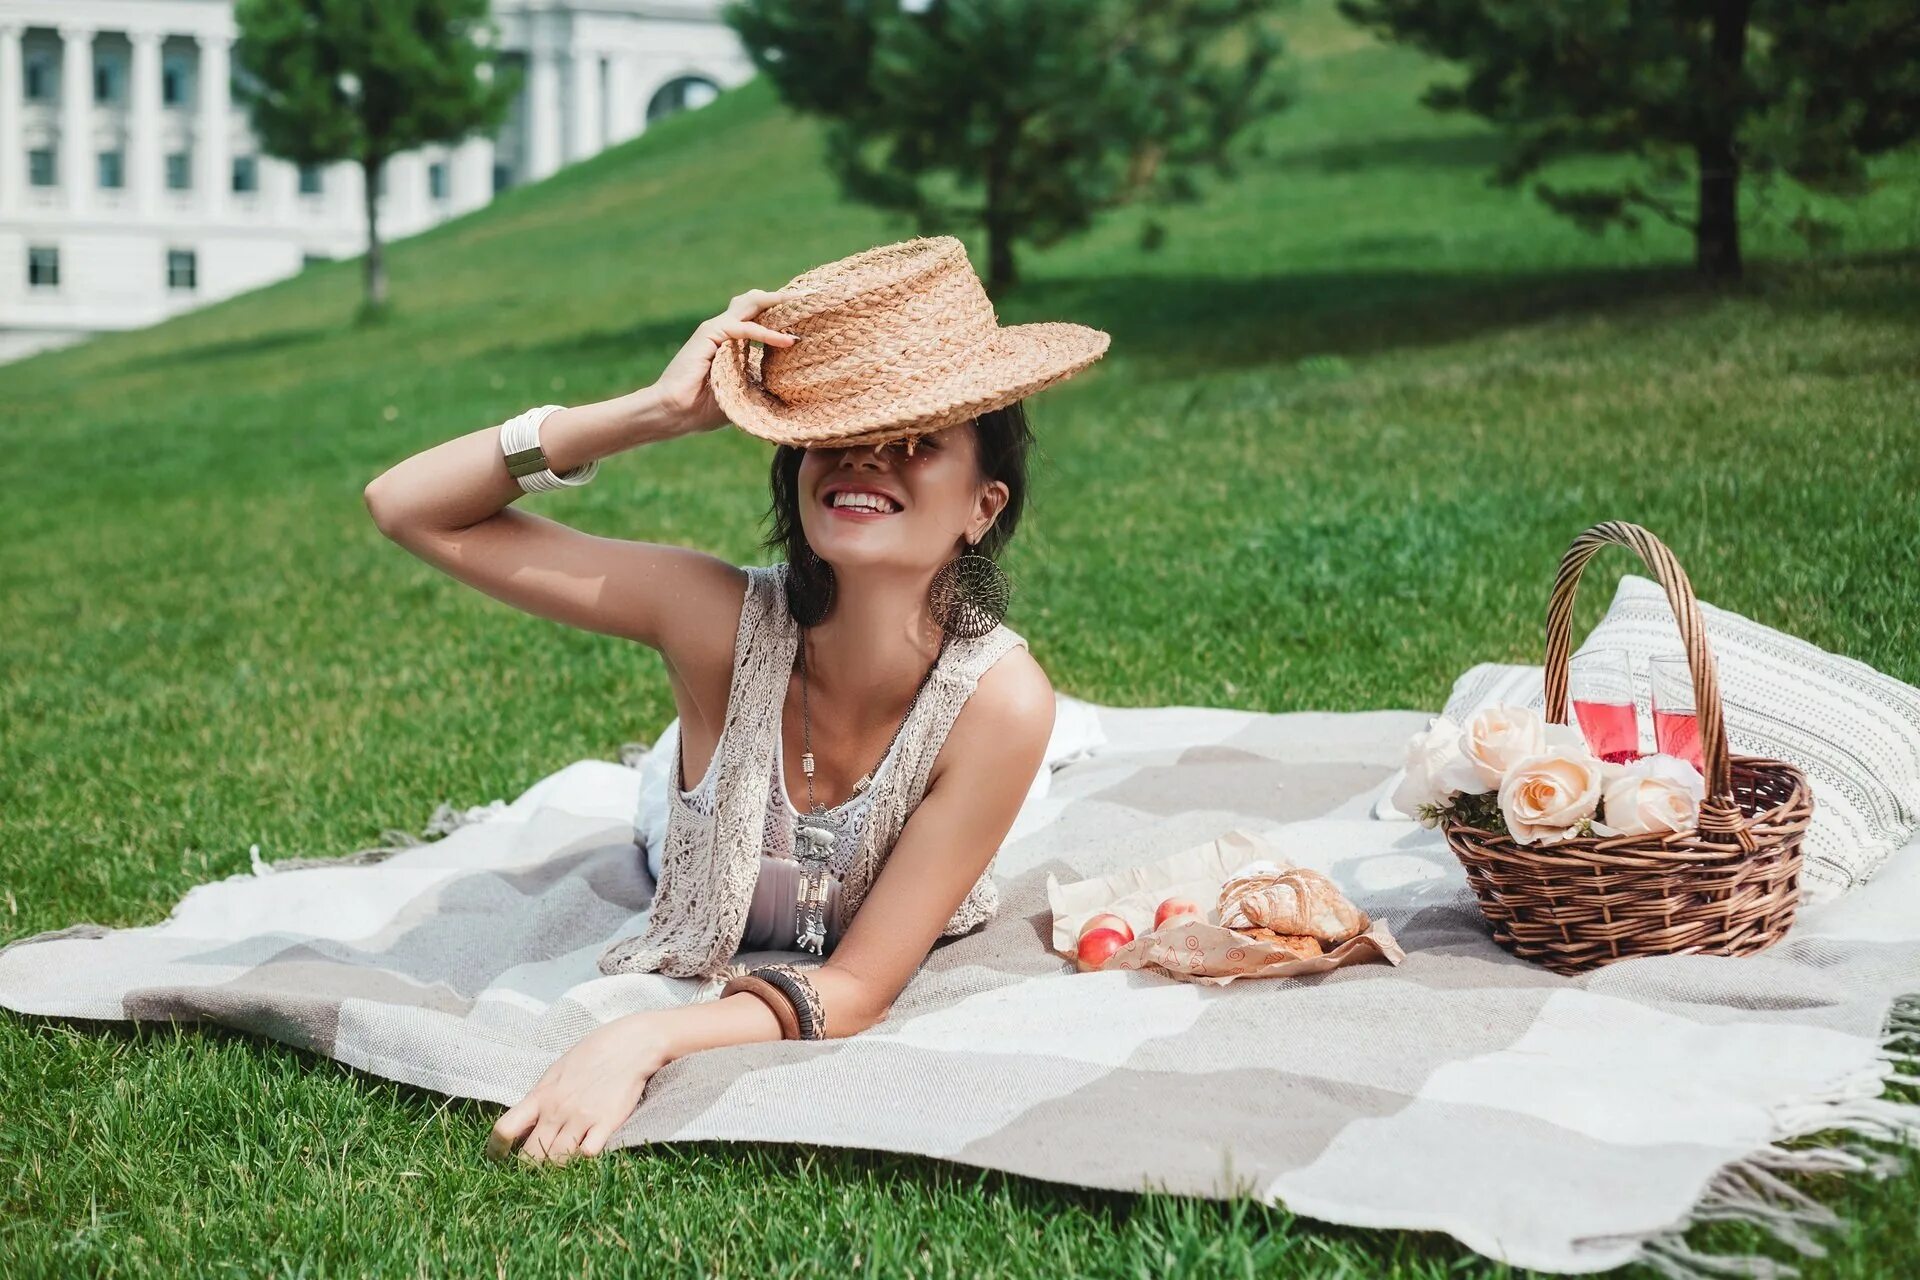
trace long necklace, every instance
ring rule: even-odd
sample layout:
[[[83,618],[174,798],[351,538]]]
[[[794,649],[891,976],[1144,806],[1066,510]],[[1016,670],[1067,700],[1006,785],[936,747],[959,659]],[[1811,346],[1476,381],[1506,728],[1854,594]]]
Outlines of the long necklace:
[[[840,830],[814,795],[815,758],[811,750],[809,692],[806,665],[806,640],[803,632],[798,651],[803,707],[803,744],[802,767],[806,782],[808,813],[795,823],[795,855],[801,866],[801,888],[795,903],[796,944],[802,949],[822,954],[825,934],[824,923],[828,867]],[[844,808],[870,786],[876,773],[885,762],[944,653],[947,641],[943,636],[941,650],[922,677],[907,708],[879,760],[854,785],[852,795],[837,808]]]

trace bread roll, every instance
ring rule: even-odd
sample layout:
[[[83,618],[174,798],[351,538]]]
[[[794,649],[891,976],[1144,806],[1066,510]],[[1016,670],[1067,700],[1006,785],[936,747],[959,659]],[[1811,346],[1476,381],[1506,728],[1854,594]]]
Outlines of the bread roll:
[[[1253,940],[1278,946],[1293,953],[1298,958],[1302,959],[1319,957],[1325,953],[1322,944],[1312,936],[1282,934],[1271,929],[1259,926],[1250,926],[1234,930]]]

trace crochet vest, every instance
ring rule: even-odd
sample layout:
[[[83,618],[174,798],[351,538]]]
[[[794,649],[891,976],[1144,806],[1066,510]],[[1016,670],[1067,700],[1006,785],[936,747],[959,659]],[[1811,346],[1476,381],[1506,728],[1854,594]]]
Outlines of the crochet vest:
[[[668,788],[668,817],[654,898],[642,933],[616,941],[601,951],[597,965],[603,974],[647,972],[712,979],[724,973],[740,946],[751,905],[784,702],[801,632],[787,608],[785,563],[746,567],[747,582],[719,751],[708,768],[716,770],[713,813],[704,815],[680,799],[677,761]],[[1002,623],[981,637],[951,639],[900,732],[899,758],[878,778],[865,831],[841,884],[846,918],[851,920],[927,787],[932,765],[958,713],[984,673],[1008,650],[1027,641]],[[993,917],[999,902],[992,859],[941,931],[942,938],[964,934]]]

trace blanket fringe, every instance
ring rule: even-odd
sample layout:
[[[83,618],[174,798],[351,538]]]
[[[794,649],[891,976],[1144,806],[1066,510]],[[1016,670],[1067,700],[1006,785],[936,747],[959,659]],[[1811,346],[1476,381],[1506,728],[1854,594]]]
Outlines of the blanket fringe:
[[[1686,1220],[1643,1241],[1640,1261],[1669,1280],[1781,1280],[1801,1274],[1792,1264],[1764,1255],[1714,1255],[1690,1246],[1684,1237],[1694,1224],[1713,1221],[1733,1221],[1756,1227],[1804,1257],[1825,1258],[1827,1250],[1811,1233],[1844,1228],[1845,1218],[1781,1176],[1826,1173],[1866,1174],[1880,1180],[1898,1173],[1905,1167],[1907,1150],[1887,1150],[1872,1144],[1887,1143],[1909,1148],[1920,1139],[1920,1106],[1883,1097],[1887,1084],[1920,1084],[1920,1077],[1897,1069],[1920,1067],[1920,994],[1895,1001],[1882,1035],[1882,1056],[1890,1069],[1878,1080],[1844,1082],[1832,1094],[1780,1115],[1782,1143],[1818,1133],[1835,1135],[1827,1144],[1811,1147],[1790,1147],[1774,1143],[1720,1169]]]
[[[445,801],[436,807],[419,836],[399,829],[385,829],[379,836],[380,844],[343,855],[295,857],[268,862],[260,857],[258,843],[250,847],[253,874],[260,875],[312,867],[374,864],[412,848],[419,847],[469,824],[486,821],[503,813],[508,806],[505,800],[497,798],[486,804],[462,808]]]
[[[403,830],[391,828],[381,831],[378,845],[341,855],[325,856],[298,856],[269,862],[260,857],[258,844],[252,845],[249,852],[255,875],[313,867],[375,864],[408,849],[418,847],[467,825],[488,820],[503,813],[508,806],[504,799],[497,798],[483,805],[460,807],[446,801],[438,804],[419,836]],[[645,739],[622,743],[617,752],[618,764],[637,769],[652,746]]]
[[[114,931],[112,927],[90,922],[81,922],[72,925],[16,939],[0,946],[0,954],[19,946],[66,939],[96,939],[104,937]]]
[[[251,873],[258,876],[305,868],[376,864],[404,851],[425,845],[464,826],[496,818],[508,808],[506,800],[497,798],[485,804],[463,807],[444,801],[437,806],[418,835],[398,828],[383,829],[378,838],[381,843],[345,854],[326,856],[298,856],[270,861],[262,858],[258,842],[249,846]],[[114,932],[114,927],[91,922],[80,922],[68,926],[14,939],[0,946],[0,954],[19,946],[69,939],[100,939]],[[647,741],[629,741],[618,748],[618,763],[636,769],[651,747]],[[170,916],[178,912],[180,904],[176,903]]]

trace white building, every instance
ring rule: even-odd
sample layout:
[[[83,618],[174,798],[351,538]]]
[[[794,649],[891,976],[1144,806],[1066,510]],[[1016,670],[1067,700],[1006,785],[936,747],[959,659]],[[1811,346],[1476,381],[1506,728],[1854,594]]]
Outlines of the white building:
[[[350,161],[306,169],[260,154],[232,91],[233,0],[0,0],[0,361],[106,329],[130,328],[295,273],[312,260],[358,255],[366,247],[361,171]],[[753,74],[735,35],[717,19],[720,0],[493,0],[504,59],[520,66],[523,85],[498,135],[399,155],[386,166],[378,213],[383,240],[403,236],[484,204],[506,186],[536,179],[643,131],[651,120],[702,103]]]

